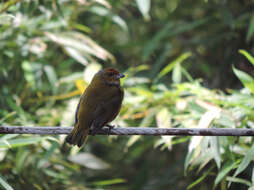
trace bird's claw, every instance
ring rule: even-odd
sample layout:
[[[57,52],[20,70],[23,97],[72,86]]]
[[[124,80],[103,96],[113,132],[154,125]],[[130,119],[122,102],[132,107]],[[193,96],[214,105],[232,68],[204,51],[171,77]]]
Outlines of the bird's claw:
[[[93,136],[97,135],[95,134],[100,130],[98,128],[91,128],[90,134]],[[106,124],[108,125],[103,126],[108,128],[107,135],[109,135],[111,130],[111,129],[115,127],[116,126],[112,125]]]
[[[103,126],[108,128],[108,132],[107,135],[109,135],[111,130],[111,129],[115,127],[116,126],[112,125],[106,124],[108,125]]]
[[[90,134],[93,136],[95,136],[98,131],[98,129],[94,128],[92,130],[91,128]]]

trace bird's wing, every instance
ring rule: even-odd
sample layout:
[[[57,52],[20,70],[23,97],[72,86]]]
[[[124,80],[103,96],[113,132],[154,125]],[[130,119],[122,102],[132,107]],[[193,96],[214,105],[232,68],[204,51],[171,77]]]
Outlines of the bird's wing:
[[[123,93],[121,90],[120,93],[118,95],[114,96],[108,100],[103,102],[102,104],[98,105],[95,111],[93,125],[92,123],[93,128],[97,129],[101,128],[108,123],[115,119],[115,118],[118,114],[120,110],[123,98]]]
[[[74,126],[77,124],[78,120],[78,113],[81,101],[81,100],[83,96],[81,96],[79,100],[79,102],[75,112],[75,122]]]

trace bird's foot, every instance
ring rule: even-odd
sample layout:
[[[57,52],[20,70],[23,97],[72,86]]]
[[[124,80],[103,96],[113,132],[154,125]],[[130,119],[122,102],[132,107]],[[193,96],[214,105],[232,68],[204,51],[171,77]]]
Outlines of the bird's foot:
[[[115,127],[116,126],[112,125],[106,124],[108,125],[103,126],[108,128],[108,132],[107,135],[109,135],[111,130],[111,129]]]
[[[91,135],[94,136],[95,136],[98,131],[98,128],[92,128],[90,132]]]

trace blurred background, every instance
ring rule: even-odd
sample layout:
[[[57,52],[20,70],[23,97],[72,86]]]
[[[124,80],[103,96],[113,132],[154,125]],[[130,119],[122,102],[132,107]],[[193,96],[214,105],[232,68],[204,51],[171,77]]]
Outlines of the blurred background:
[[[122,82],[125,92],[125,97],[120,114],[112,124],[122,127],[144,127],[219,128],[254,128],[254,58],[252,57],[254,49],[254,29],[253,0],[195,0],[182,1],[178,0],[162,1],[141,0],[131,1],[117,0],[52,0],[13,0],[5,1],[1,0],[0,8],[0,126],[73,126],[74,114],[80,96],[96,71],[106,67],[115,67],[127,76]],[[243,189],[254,190],[254,172],[253,168],[254,146],[252,137],[192,137],[112,136],[97,136],[89,138],[85,147],[80,149],[66,145],[64,141],[65,135],[55,136],[6,134],[0,136],[0,189],[15,190],[28,188],[37,190],[58,189],[83,190],[94,189],[132,190],[183,189],[196,189],[200,190],[215,189]]]

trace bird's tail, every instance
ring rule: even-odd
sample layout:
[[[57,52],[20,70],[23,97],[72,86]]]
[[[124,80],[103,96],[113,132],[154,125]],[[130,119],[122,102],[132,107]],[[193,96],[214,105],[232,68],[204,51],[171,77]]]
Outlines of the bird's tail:
[[[84,128],[79,126],[78,123],[74,126],[74,128],[71,133],[67,136],[65,141],[70,144],[74,145],[78,145],[76,146],[81,147],[84,143],[89,132],[89,128]]]

